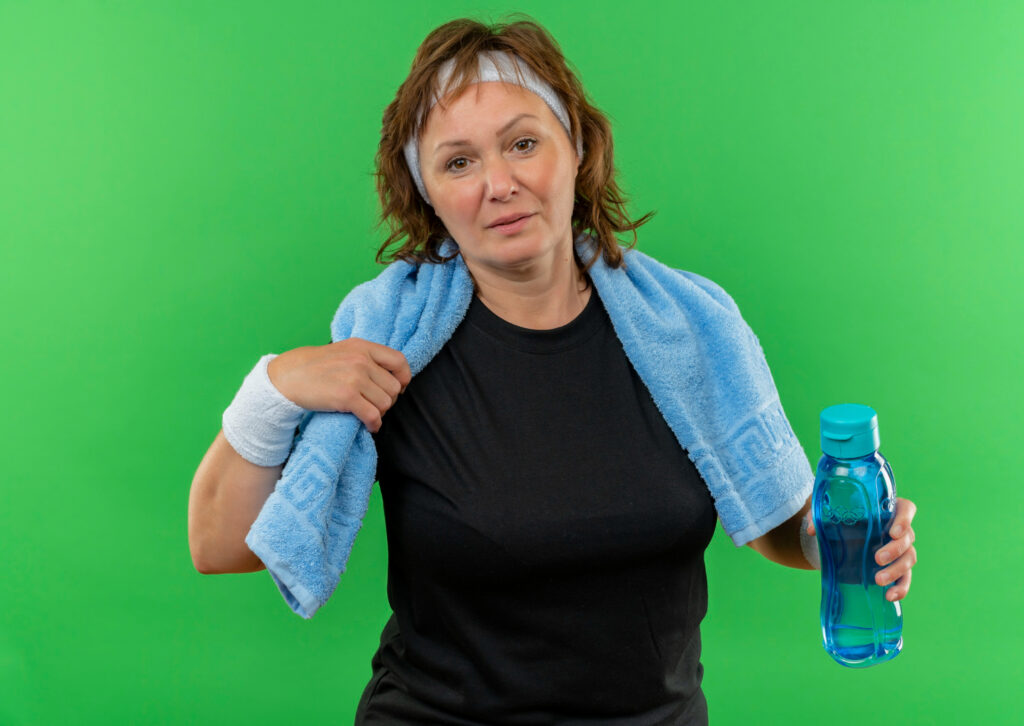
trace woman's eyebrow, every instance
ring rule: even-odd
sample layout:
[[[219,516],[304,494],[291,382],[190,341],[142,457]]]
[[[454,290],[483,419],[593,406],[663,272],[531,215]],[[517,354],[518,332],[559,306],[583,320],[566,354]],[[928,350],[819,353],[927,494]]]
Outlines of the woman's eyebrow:
[[[499,136],[504,133],[523,118],[538,118],[534,115],[529,113],[521,113],[511,119],[510,121],[497,131],[496,136]],[[463,139],[441,142],[435,147],[434,154],[438,153],[442,147],[449,146],[463,146],[472,144],[469,140]]]

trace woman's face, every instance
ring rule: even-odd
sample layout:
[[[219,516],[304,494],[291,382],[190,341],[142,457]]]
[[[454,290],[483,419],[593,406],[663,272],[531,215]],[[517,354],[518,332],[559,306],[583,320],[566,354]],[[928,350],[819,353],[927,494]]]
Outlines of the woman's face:
[[[564,128],[542,98],[516,84],[497,82],[472,83],[459,99],[432,107],[419,142],[422,179],[435,211],[460,248],[460,253],[472,271],[536,273],[548,268],[557,254],[571,254],[571,220],[579,158]],[[508,216],[530,216],[508,228],[494,227],[495,221]]]

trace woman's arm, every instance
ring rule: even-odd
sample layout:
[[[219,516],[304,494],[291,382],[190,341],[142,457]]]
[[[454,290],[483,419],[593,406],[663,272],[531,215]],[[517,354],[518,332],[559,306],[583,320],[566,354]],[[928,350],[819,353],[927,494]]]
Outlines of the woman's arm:
[[[776,528],[747,543],[747,545],[768,559],[779,564],[797,569],[815,569],[807,560],[803,553],[800,541],[800,530],[804,523],[804,519],[811,507],[810,495],[801,510]]]
[[[887,598],[891,601],[905,598],[909,591],[913,567],[917,562],[916,549],[913,545],[917,537],[911,525],[918,509],[912,500],[897,497],[893,521],[889,531],[890,541],[875,552],[875,561],[884,567],[876,573],[876,584],[881,586],[893,584],[887,591]],[[800,511],[781,525],[746,544],[773,562],[798,569],[814,569],[803,555],[800,540],[801,527],[807,526],[809,535],[817,535],[812,522],[806,524],[804,518],[811,507],[810,496]]]
[[[264,563],[249,549],[244,539],[274,488],[284,468],[284,463],[274,466],[261,466],[251,463],[238,454],[220,431],[199,466],[191,486],[188,509],[188,536],[193,565],[201,574],[247,573],[265,569]]]

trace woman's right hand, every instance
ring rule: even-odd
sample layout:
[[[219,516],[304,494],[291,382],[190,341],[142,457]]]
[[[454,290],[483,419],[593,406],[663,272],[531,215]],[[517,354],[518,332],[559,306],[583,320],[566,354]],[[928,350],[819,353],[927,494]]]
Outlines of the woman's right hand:
[[[401,352],[384,345],[358,338],[351,338],[321,346],[305,346],[284,352],[271,360],[267,369],[271,382],[287,399],[308,410],[350,412],[360,419],[373,434],[380,430],[383,415],[396,401],[399,394],[404,392],[412,377],[407,360]]]

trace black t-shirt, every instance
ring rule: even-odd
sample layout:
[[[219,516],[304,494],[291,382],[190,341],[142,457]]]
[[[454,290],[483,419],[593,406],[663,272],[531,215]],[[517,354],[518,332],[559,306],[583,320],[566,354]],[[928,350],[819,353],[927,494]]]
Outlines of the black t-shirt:
[[[384,415],[381,429],[374,435],[389,552],[387,594],[393,611],[371,662],[373,673],[357,709],[356,724],[699,724],[707,724],[699,625],[708,608],[704,555],[718,519],[707,486],[663,418],[626,355],[594,287],[586,308],[570,323],[552,330],[533,330],[509,324],[473,296],[465,318],[450,339]]]

